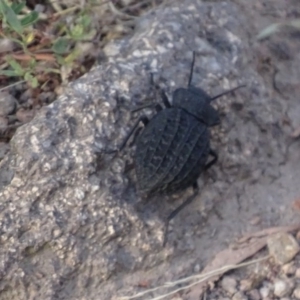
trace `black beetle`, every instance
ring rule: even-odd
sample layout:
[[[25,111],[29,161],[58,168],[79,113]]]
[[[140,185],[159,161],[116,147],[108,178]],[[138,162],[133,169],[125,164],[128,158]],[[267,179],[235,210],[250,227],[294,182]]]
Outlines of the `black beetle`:
[[[209,169],[212,165],[216,163],[218,156],[210,147],[210,138],[208,127],[214,126],[220,124],[219,114],[211,105],[212,101],[245,85],[242,85],[213,97],[211,97],[202,90],[191,85],[192,78],[195,60],[195,52],[193,52],[193,59],[187,88],[179,88],[174,91],[172,105],[169,101],[164,91],[161,89],[161,96],[166,109],[159,104],[155,105],[157,113],[150,121],[146,116],[141,116],[136,122],[132,129],[124,140],[119,150],[122,150],[130,137],[133,133],[141,121],[145,127],[137,137],[134,161],[136,173],[138,190],[143,195],[149,196],[158,193],[162,194],[175,192],[186,188],[192,186],[197,189],[197,179],[202,171]],[[194,196],[189,198],[171,213],[168,217],[168,221],[175,217],[185,206],[192,202]],[[136,111],[149,106],[153,106],[153,104],[133,110]],[[207,162],[210,155],[212,157],[211,161]]]

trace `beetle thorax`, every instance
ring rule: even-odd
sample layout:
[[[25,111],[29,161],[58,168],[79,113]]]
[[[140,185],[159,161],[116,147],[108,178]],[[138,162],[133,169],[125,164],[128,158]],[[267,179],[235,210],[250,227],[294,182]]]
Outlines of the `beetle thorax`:
[[[186,89],[184,88],[180,88],[174,91],[173,96],[173,107],[175,107],[183,109],[190,114],[196,117],[200,121],[204,123],[208,126],[212,126],[219,123],[219,115],[217,111],[211,106],[210,101],[211,98],[202,90],[194,87],[190,87]]]

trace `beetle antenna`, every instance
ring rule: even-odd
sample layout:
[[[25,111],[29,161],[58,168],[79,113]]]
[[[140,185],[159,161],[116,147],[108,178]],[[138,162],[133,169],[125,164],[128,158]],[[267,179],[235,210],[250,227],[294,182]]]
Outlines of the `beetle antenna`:
[[[193,58],[191,66],[190,74],[189,76],[188,87],[192,86],[191,85],[193,73],[195,61],[195,51],[193,51]]]
[[[245,85],[242,85],[238,86],[234,88],[221,93],[209,99],[211,100],[209,100],[210,102],[222,96],[232,92],[238,89],[247,86]]]

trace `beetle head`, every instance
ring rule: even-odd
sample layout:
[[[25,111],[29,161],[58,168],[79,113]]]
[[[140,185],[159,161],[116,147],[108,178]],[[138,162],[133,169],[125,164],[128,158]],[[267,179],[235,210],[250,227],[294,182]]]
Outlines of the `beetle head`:
[[[193,115],[202,122],[208,126],[212,126],[217,125],[220,121],[218,112],[210,105],[211,97],[205,93],[202,89],[191,86],[187,88],[179,88],[174,91],[173,96],[173,107],[177,107],[183,109],[189,113]]]
[[[212,101],[224,95],[232,92],[246,85],[241,85],[237,87],[227,91],[223,92],[217,96],[211,97],[204,91],[202,89],[194,87],[191,84],[192,79],[195,60],[195,52],[193,52],[193,59],[187,88],[179,88],[174,91],[173,96],[173,107],[181,108],[193,115],[202,122],[208,126],[212,126],[216,125],[220,123],[219,113],[211,104]]]

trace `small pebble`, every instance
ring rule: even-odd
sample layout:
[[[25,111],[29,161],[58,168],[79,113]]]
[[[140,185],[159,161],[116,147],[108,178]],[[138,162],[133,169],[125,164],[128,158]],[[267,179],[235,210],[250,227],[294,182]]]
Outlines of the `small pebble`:
[[[10,148],[10,144],[4,143],[5,142],[0,142],[0,161],[5,157],[8,152],[9,154]]]
[[[36,3],[34,10],[40,13],[44,12],[46,8],[46,6],[45,5],[37,4]]]
[[[0,43],[0,53],[11,52],[13,52],[15,46],[13,41],[7,38],[2,38],[1,36]]]
[[[257,225],[261,222],[261,218],[258,216],[256,217],[254,217],[251,221],[250,219],[250,224],[253,226]]]
[[[0,92],[0,116],[6,116],[11,114],[14,113],[16,106],[17,101],[13,96],[8,93],[4,92]]]
[[[300,268],[298,268],[295,273],[296,278],[300,278]]]
[[[19,99],[19,103],[22,104],[27,102],[29,98],[32,98],[33,94],[32,90],[30,89],[25,90],[23,93],[22,93],[18,99]]]
[[[297,288],[295,289],[293,294],[296,299],[300,299],[300,286],[297,286],[299,287],[295,287]]]
[[[286,264],[282,266],[282,270],[285,275],[294,275],[296,271],[296,267],[294,263],[289,263],[287,264]]]
[[[35,111],[33,110],[25,110],[21,108],[21,109],[18,110],[16,114],[18,120],[23,123],[26,123],[32,120],[35,114]]]
[[[261,276],[255,275],[250,278],[246,279],[240,281],[240,290],[243,291],[249,291],[254,289],[258,287],[261,283],[263,279]]]
[[[248,293],[250,297],[251,300],[260,300],[261,298],[259,291],[256,289],[254,289],[248,292]]]
[[[279,297],[283,297],[288,296],[290,295],[292,291],[293,285],[290,281],[286,281],[278,279],[274,282],[274,292],[275,296]]]
[[[237,280],[232,277],[227,276],[225,277],[224,277],[221,283],[222,288],[231,295],[235,294],[237,291]]]
[[[54,92],[42,92],[39,96],[39,100],[44,104],[49,104],[53,102],[56,98],[56,96]]]
[[[259,292],[262,298],[266,298],[266,297],[270,296],[271,291],[270,290],[268,287],[264,287],[260,288]]]
[[[280,232],[269,237],[267,244],[268,244],[269,253],[272,255],[277,263],[282,265],[287,263],[292,260],[299,251],[299,245],[295,238],[290,234],[288,234],[284,232]]]
[[[241,292],[237,292],[237,294],[236,292],[232,298],[232,300],[248,300],[248,297],[246,296]]]
[[[240,290],[243,291],[248,291],[252,289],[253,281],[249,279],[244,279],[240,281]]]
[[[2,131],[6,130],[8,123],[8,119],[6,117],[2,116],[0,116],[0,130]]]
[[[199,273],[201,268],[200,264],[196,264],[194,267],[194,273]]]

